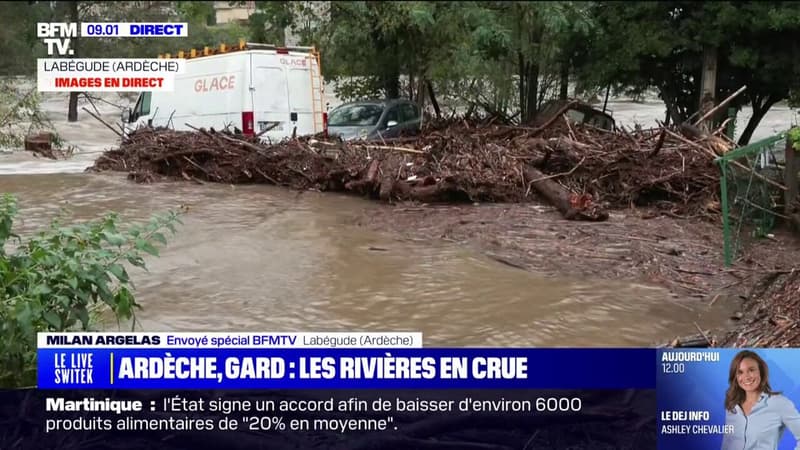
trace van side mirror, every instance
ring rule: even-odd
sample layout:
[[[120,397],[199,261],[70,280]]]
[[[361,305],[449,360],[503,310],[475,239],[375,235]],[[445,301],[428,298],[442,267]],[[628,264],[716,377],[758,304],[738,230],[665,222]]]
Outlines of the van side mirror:
[[[391,128],[398,125],[398,122],[393,120],[391,120],[387,122],[387,128]]]
[[[129,123],[131,119],[131,110],[128,106],[128,108],[123,109],[121,116],[122,122],[125,123]]]

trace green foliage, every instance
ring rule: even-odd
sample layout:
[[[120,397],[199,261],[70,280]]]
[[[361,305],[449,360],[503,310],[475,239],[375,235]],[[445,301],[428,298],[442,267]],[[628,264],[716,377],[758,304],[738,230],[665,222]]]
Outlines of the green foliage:
[[[0,76],[6,76],[33,75],[36,70],[36,58],[46,57],[46,48],[36,34],[36,22],[50,21],[50,8],[43,2],[0,2],[0,26]]]
[[[24,145],[24,136],[43,129],[52,130],[53,125],[41,109],[41,95],[37,90],[36,86],[28,86],[12,78],[0,80],[0,148],[18,149]],[[56,135],[55,143],[59,144],[60,140]]]
[[[717,49],[717,102],[746,85],[748,90],[732,102],[732,106],[739,108],[749,103],[755,112],[743,133],[739,144],[746,143],[758,123],[772,105],[789,97],[791,91],[800,85],[800,47],[786,43],[796,41],[795,37],[800,30],[800,15],[796,4],[785,2],[605,2],[596,4],[595,11],[598,25],[590,42],[587,61],[581,68],[581,77],[597,85],[632,86],[639,90],[656,87],[672,112],[673,122],[686,121],[699,107],[704,49]]]
[[[378,98],[382,96],[382,87],[380,78],[376,76],[369,76],[367,77],[355,77],[343,78],[337,81],[335,87],[335,91],[339,99],[345,102],[361,100],[361,99]]]
[[[175,232],[175,223],[182,223],[175,213],[153,217],[148,223],[135,225],[125,230],[119,229],[119,218],[115,213],[93,222],[66,226],[56,220],[46,229],[23,241],[13,230],[14,220],[18,212],[16,198],[6,194],[0,202],[0,312],[0,335],[3,345],[0,355],[0,386],[14,386],[29,385],[35,382],[36,337],[38,332],[54,332],[72,330],[90,330],[92,326],[91,316],[93,311],[110,310],[118,321],[132,319],[135,326],[135,310],[140,307],[133,294],[133,284],[128,271],[132,266],[146,270],[144,255],[159,256],[158,245],[166,245],[165,231]],[[8,252],[5,245],[17,243],[13,251]]]
[[[251,35],[251,39],[255,42],[281,45],[285,44],[285,28],[293,25],[298,5],[294,2],[287,2],[279,1],[275,2],[267,1],[260,1],[256,3],[257,11],[250,16],[249,20]]]
[[[188,23],[191,28],[197,26],[212,25],[215,20],[215,12],[213,2],[207,1],[180,1],[176,3],[176,9],[180,18]]]
[[[788,137],[792,143],[793,148],[796,150],[800,150],[800,127],[795,127],[791,129],[790,129],[788,133]]]

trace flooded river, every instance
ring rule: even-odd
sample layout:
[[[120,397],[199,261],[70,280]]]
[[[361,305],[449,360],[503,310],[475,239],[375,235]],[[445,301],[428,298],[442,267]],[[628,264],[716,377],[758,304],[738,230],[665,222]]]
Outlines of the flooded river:
[[[121,174],[32,174],[0,175],[0,190],[18,195],[25,230],[34,230],[46,224],[65,205],[77,220],[95,218],[114,210],[129,220],[146,220],[152,213],[188,206],[176,236],[171,237],[160,258],[147,258],[149,271],[132,270],[138,300],[144,308],[137,317],[141,331],[227,331],[423,331],[426,345],[455,346],[625,346],[649,345],[677,335],[695,333],[695,321],[706,327],[720,326],[729,311],[707,311],[694,300],[678,301],[663,290],[644,286],[606,281],[544,278],[497,262],[455,244],[408,241],[354,226],[355,219],[366,211],[383,206],[355,198],[326,194],[293,192],[269,186],[231,186],[185,183],[141,185],[127,181]]]
[[[0,191],[17,194],[26,231],[44,225],[66,205],[77,220],[98,217],[115,210],[128,220],[146,220],[152,213],[188,206],[182,225],[158,258],[147,258],[149,272],[132,270],[137,297],[145,309],[137,315],[140,330],[290,331],[423,331],[426,345],[455,346],[647,346],[680,335],[697,333],[695,322],[705,329],[723,326],[732,310],[721,301],[711,311],[696,299],[675,299],[665,290],[634,284],[585,279],[546,278],[499,263],[463,246],[450,243],[400,240],[388,233],[370,232],[353,224],[365,213],[384,206],[354,198],[328,194],[298,193],[270,186],[229,186],[185,183],[142,185],[127,181],[123,175],[82,173],[103,150],[116,145],[117,136],[84,113],[76,124],[65,121],[66,96],[48,95],[43,105],[61,137],[78,152],[68,161],[37,160],[24,151],[0,156]],[[653,126],[663,115],[662,103],[610,102],[619,124]],[[770,135],[793,121],[794,111],[776,106],[762,123],[753,139]],[[119,110],[110,104],[98,103],[102,117],[111,122],[118,120]]]

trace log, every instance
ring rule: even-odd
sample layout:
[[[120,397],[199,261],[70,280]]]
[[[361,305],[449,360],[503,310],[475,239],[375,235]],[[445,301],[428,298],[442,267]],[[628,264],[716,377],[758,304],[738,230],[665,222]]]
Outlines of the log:
[[[345,190],[357,193],[363,194],[367,194],[371,193],[374,189],[375,185],[374,181],[369,180],[365,179],[356,180],[349,181],[344,185]]]
[[[380,200],[385,201],[389,201],[391,198],[394,183],[394,179],[390,176],[385,176],[381,182],[379,192],[379,196]]]
[[[25,137],[24,142],[25,150],[35,152],[33,153],[50,152],[52,149],[53,134],[49,132],[44,132],[33,135],[29,135]]]
[[[425,203],[431,203],[452,200],[458,189],[456,184],[449,180],[444,180],[432,185],[409,187],[407,183],[403,182],[393,183],[393,193],[397,198],[407,200],[413,200]]]
[[[672,347],[679,348],[708,348],[709,346],[708,338],[702,334],[696,334],[698,335],[693,335],[681,337],[674,340],[671,344]]]
[[[367,167],[363,178],[349,181],[345,184],[345,189],[350,191],[365,194],[373,193],[377,183],[377,176],[379,172],[380,162],[379,160],[372,160]]]
[[[591,146],[574,141],[566,137],[561,137],[550,140],[552,151],[565,155],[570,161],[579,161],[582,156],[578,149],[587,150],[591,148]]]
[[[693,140],[699,140],[704,138],[708,136],[705,132],[696,126],[686,123],[682,123],[679,128],[681,134],[686,137]]]
[[[366,176],[366,180],[373,183],[376,181],[379,170],[380,164],[379,160],[374,160],[369,164]]]
[[[524,167],[524,175],[526,179],[539,180],[532,182],[532,187],[538,191],[541,195],[560,211],[564,218],[571,220],[598,221],[604,221],[608,219],[609,215],[597,205],[593,204],[590,200],[583,198],[578,202],[579,197],[573,194],[538,170],[532,167]]]
[[[723,139],[716,136],[710,135],[699,128],[699,127],[685,123],[680,126],[680,130],[683,135],[695,141],[702,140],[706,140],[713,150],[716,155],[722,155],[730,151],[731,145]]]

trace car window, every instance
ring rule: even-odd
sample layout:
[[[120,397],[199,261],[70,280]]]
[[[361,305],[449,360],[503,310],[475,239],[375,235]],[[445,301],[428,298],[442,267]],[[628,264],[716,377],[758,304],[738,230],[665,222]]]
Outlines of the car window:
[[[418,110],[416,106],[411,104],[403,104],[401,107],[401,114],[402,122],[408,122],[418,120],[419,116]]]
[[[582,112],[574,109],[569,109],[566,113],[568,118],[571,120],[575,123],[583,123],[586,115]]]
[[[379,105],[369,104],[355,104],[342,106],[333,110],[329,115],[328,122],[328,126],[373,126],[377,124],[383,112],[383,107]]]
[[[139,98],[134,108],[132,120],[135,120],[144,115],[148,115],[150,112],[150,108],[152,92],[147,91],[140,94]]]
[[[400,117],[400,107],[398,106],[393,106],[387,113],[385,124],[388,124],[388,122],[393,121],[399,123],[401,122]]]
[[[607,116],[596,114],[591,116],[587,123],[592,126],[599,128],[610,130],[614,128],[611,121]]]

